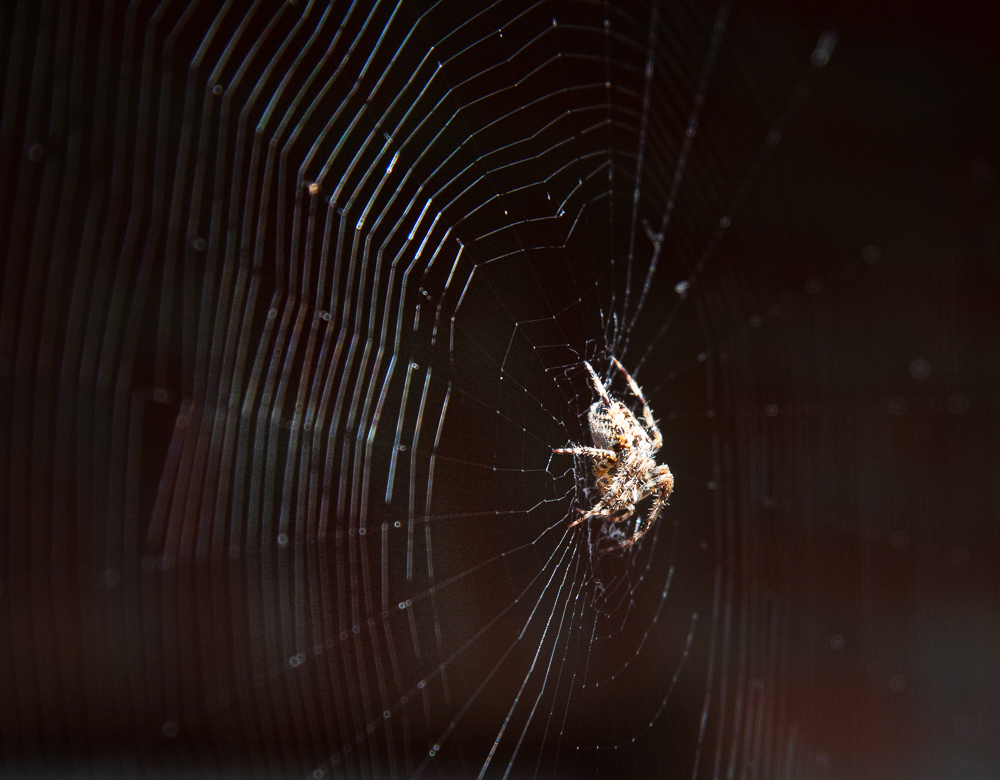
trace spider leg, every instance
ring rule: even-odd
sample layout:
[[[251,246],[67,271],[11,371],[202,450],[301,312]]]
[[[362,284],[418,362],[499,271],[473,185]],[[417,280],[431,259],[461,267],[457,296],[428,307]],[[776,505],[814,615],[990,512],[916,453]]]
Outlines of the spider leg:
[[[578,508],[576,511],[580,513],[580,517],[579,517],[567,526],[571,528],[594,516],[609,515],[609,509],[602,506],[600,502],[591,509],[588,512]]]
[[[609,459],[614,462],[617,461],[617,455],[613,450],[592,447],[580,446],[582,447],[564,448],[553,449],[553,453],[561,453],[581,455],[589,455],[596,458]]]
[[[600,551],[605,552],[621,549],[627,549],[644,536],[649,529],[655,522],[665,502],[657,497],[649,514],[632,537],[616,545],[604,548]]]
[[[578,509],[576,510],[582,515],[568,525],[568,528],[572,528],[577,525],[583,522],[587,519],[587,515],[582,510]]]
[[[582,515],[567,526],[571,528],[577,525],[592,517],[598,516],[602,516],[615,523],[625,520],[634,513],[634,505],[628,504],[616,511],[612,511],[612,507],[605,507],[602,500],[590,510],[585,512],[580,509],[576,509]]]
[[[606,388],[590,364],[586,361],[583,362],[590,375],[596,390],[605,404],[609,406],[611,405],[611,400]]]
[[[664,504],[672,492],[674,483],[674,479],[668,465],[664,464],[653,469],[651,476],[642,488],[643,495],[659,494],[658,499],[662,499]]]
[[[601,507],[598,506],[588,512],[584,512],[584,510],[578,508],[576,511],[580,513],[580,517],[569,524],[568,528],[573,528],[596,514],[600,514],[597,510]]]
[[[617,358],[613,358],[614,362],[624,375],[633,393],[643,404],[643,416],[647,426],[652,435],[653,452],[659,450],[663,443],[662,435],[656,424],[648,404],[639,386],[632,377],[618,360]]]

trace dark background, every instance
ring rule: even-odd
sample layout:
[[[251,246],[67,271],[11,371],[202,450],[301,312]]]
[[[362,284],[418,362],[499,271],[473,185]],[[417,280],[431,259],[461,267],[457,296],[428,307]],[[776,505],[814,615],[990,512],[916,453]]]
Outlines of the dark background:
[[[676,584],[655,656],[641,656],[633,686],[584,707],[576,743],[616,744],[658,702],[697,610],[700,627],[671,705],[650,738],[618,753],[562,751],[532,731],[514,771],[564,776],[593,771],[626,777],[690,774],[707,670],[726,656],[740,676],[727,699],[712,698],[707,738],[745,739],[731,766],[738,777],[993,777],[999,773],[1000,629],[1000,346],[1000,51],[994,43],[1000,15],[989,4],[790,3],[734,0],[649,303],[624,343],[600,343],[609,286],[587,285],[621,249],[596,220],[569,245],[576,254],[534,266],[535,290],[575,312],[533,324],[537,300],[504,283],[527,277],[528,266],[501,266],[491,283],[517,314],[488,316],[493,299],[473,288],[454,361],[419,331],[398,354],[436,369],[453,387],[434,491],[437,580],[463,575],[462,593],[415,614],[420,627],[444,626],[451,647],[500,613],[531,582],[556,547],[545,541],[524,558],[511,554],[568,511],[572,475],[550,481],[547,450],[586,436],[576,417],[591,402],[577,362],[619,354],[639,375],[663,426],[678,488],[654,550],[651,583],[673,564]],[[191,206],[192,188],[165,189],[185,134],[185,86],[203,100],[210,68],[186,70],[219,4],[21,2],[0,10],[4,96],[0,141],[0,242],[4,255],[0,350],[0,763],[9,775],[209,773],[409,775],[460,705],[440,701],[425,732],[362,739],[357,764],[344,752],[369,720],[360,695],[378,690],[353,664],[380,652],[336,643],[352,599],[381,598],[377,578],[348,567],[382,560],[356,551],[355,493],[297,522],[281,492],[266,495],[267,459],[221,516],[194,480],[158,515],[165,474],[186,468],[183,430],[202,413],[205,438],[226,423],[197,391],[203,350],[198,312],[243,311],[221,294],[225,280],[204,286],[194,236],[164,217],[171,195],[207,225],[214,208],[243,200],[232,193]],[[664,3],[658,64],[668,63],[656,90],[646,183],[653,215],[667,190],[717,6]],[[256,305],[248,305],[249,359],[270,353],[267,308],[291,287],[270,238],[293,236],[293,175],[277,173],[267,202],[246,202],[266,242],[235,218],[217,245],[260,249]],[[427,773],[475,776],[531,659],[519,645]],[[637,619],[610,650],[591,649],[596,667],[631,655],[658,606],[658,591],[638,579],[649,545],[631,563],[598,564],[636,603]],[[200,162],[224,172],[264,170],[239,144],[235,119],[267,62],[288,66],[278,55],[258,61],[232,94],[232,121],[206,155],[185,162],[189,182]],[[491,436],[482,459],[529,470],[511,481],[466,467],[482,444],[482,418],[498,411],[538,436],[529,457],[516,433]],[[272,419],[257,399],[242,452],[296,453],[290,399],[276,413],[272,439],[259,438]],[[466,702],[498,658],[490,648],[466,653],[454,670],[454,702]],[[497,377],[513,375],[563,418],[562,428],[530,404],[505,397]],[[169,51],[162,33],[125,42],[155,14],[188,23]],[[528,507],[563,493],[520,526],[491,519],[493,510]],[[524,324],[525,354],[502,350],[504,315]],[[422,667],[402,644],[395,650],[405,687],[421,679]],[[623,58],[622,80],[641,92],[642,47]],[[838,35],[829,63],[817,69],[808,56],[827,29]],[[272,3],[251,20],[245,41],[260,37],[283,4]],[[515,646],[517,611],[496,627],[499,651]],[[169,252],[177,252],[176,295],[164,305]],[[339,368],[334,387],[365,389],[356,369]],[[406,514],[373,501],[371,528]],[[386,449],[376,449],[375,495],[385,491]],[[474,567],[500,553],[511,555],[500,576]],[[298,646],[319,648],[301,667],[284,663]],[[697,272],[697,280],[681,307],[673,286]],[[481,213],[464,226],[472,234],[502,217]],[[296,554],[274,552],[274,534],[287,532]],[[707,748],[697,774],[715,777],[716,765]],[[428,396],[440,409],[446,387],[439,378]],[[307,122],[304,137],[318,136],[326,115]],[[333,428],[337,452],[356,432]],[[335,168],[322,194],[350,177]],[[503,144],[502,125],[477,153]],[[335,332],[361,334],[344,314]],[[497,351],[484,356],[468,345],[477,338]],[[708,626],[715,624],[720,645],[711,657]],[[209,63],[226,45],[220,38],[205,53]],[[713,595],[734,613],[713,615]],[[611,145],[632,152],[627,132]],[[246,139],[263,110],[254,104]],[[468,134],[453,123],[454,147]],[[447,31],[447,13],[428,23]],[[427,164],[446,163],[439,146]]]

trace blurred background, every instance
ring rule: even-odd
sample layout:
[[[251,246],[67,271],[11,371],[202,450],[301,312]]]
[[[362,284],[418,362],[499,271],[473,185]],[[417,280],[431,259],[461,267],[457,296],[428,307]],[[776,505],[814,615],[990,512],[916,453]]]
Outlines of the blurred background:
[[[172,0],[19,0],[0,7],[0,247],[0,765],[7,776],[569,777],[986,778],[1000,775],[1000,524],[1000,237],[998,12],[986,4],[725,1],[465,3]],[[589,360],[616,396],[632,403],[612,356],[637,377],[660,426],[677,489],[653,530],[628,551],[602,553],[613,526],[569,523],[598,500],[588,463],[551,450],[590,442],[585,413],[595,398],[582,364]]]

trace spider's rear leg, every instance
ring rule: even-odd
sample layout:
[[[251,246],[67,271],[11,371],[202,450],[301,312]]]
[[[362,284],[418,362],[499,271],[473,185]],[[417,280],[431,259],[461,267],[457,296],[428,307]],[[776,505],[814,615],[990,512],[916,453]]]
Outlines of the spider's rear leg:
[[[558,453],[580,455],[589,455],[595,459],[595,465],[594,470],[599,484],[613,464],[617,462],[617,455],[613,450],[593,447],[580,446],[580,447],[554,449],[552,453]],[[570,528],[598,514],[607,514],[608,510],[599,503],[588,512],[577,509],[582,515],[570,524]]]
[[[666,504],[672,492],[674,482],[672,474],[668,466],[664,464],[655,468],[652,472],[650,478],[643,486],[643,495],[653,495],[653,505],[649,514],[632,537],[617,545],[605,548],[601,551],[609,551],[619,549],[627,549],[644,536],[656,521],[662,509]]]
[[[639,529],[629,538],[623,542],[601,549],[601,552],[607,552],[620,549],[627,549],[645,535],[655,522],[664,504],[657,498],[650,513],[647,517],[640,525]]]
[[[602,508],[599,504],[587,512],[577,507],[576,511],[581,515],[578,518],[569,524],[568,528],[571,528],[582,523],[593,516],[606,515],[608,511],[606,508]]]
[[[578,508],[576,511],[581,513],[581,516],[571,523],[568,527],[572,527],[592,517],[599,516],[616,523],[621,522],[629,518],[634,512],[634,506],[630,505],[619,508],[618,512],[612,511],[612,507],[602,507],[600,503],[587,512]]]
[[[579,517],[568,525],[568,528],[572,528],[588,519],[592,514],[594,510],[591,510],[591,512],[584,512],[584,510],[577,508],[576,512],[580,513],[580,517]]]
[[[648,495],[653,494],[657,495],[657,500],[664,504],[672,493],[674,485],[674,479],[668,465],[663,464],[654,468],[651,472],[647,481],[643,486],[643,494]]]

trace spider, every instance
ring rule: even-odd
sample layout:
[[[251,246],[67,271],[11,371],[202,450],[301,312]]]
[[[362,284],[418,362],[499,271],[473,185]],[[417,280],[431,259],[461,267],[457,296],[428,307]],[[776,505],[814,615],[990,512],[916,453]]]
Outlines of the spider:
[[[612,398],[590,364],[583,362],[601,399],[592,404],[588,413],[588,422],[594,446],[553,449],[553,453],[561,453],[590,456],[594,460],[593,471],[601,498],[589,511],[577,510],[582,516],[570,523],[570,528],[596,515],[616,523],[625,521],[635,513],[635,504],[649,496],[653,496],[653,504],[649,514],[630,538],[605,550],[624,549],[634,544],[652,527],[673,490],[674,480],[668,465],[657,465],[653,455],[662,447],[662,436],[639,386],[618,360],[613,361],[624,375],[632,392],[643,404],[644,427],[623,402]]]

